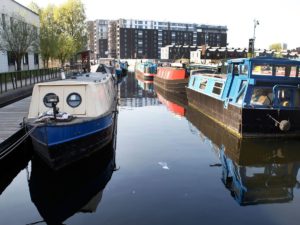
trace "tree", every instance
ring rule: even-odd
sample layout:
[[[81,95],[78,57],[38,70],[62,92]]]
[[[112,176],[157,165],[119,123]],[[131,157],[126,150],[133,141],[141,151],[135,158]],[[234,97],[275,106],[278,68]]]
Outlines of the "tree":
[[[58,26],[58,32],[61,33],[68,34],[69,37],[73,39],[74,43],[74,52],[78,52],[85,48],[87,43],[87,34],[85,10],[83,4],[80,0],[68,0],[68,1],[59,7],[57,8],[56,15],[56,19]]]
[[[276,52],[280,52],[282,49],[282,47],[280,43],[274,43],[269,46],[270,50],[275,50]]]
[[[36,26],[26,23],[24,18],[21,15],[15,14],[11,16],[10,23],[7,23],[7,21],[1,21],[2,27],[0,31],[1,42],[0,43],[0,49],[5,51],[10,52],[16,61],[17,65],[17,70],[20,71],[21,69],[21,63],[22,59],[26,53],[31,52],[36,52],[39,45],[38,30]]]
[[[29,3],[31,4],[28,5],[28,8],[32,10],[34,12],[38,14],[40,14],[41,9],[36,2],[33,1]]]
[[[59,60],[60,60],[62,68],[67,59],[68,61],[75,53],[75,49],[76,44],[73,38],[68,35],[69,34],[61,33],[58,37],[58,44],[59,48],[57,48],[56,55]]]
[[[40,30],[40,43],[41,55],[44,62],[44,67],[48,67],[48,63],[51,57],[53,60],[57,55],[58,44],[57,23],[55,20],[54,16],[55,6],[51,5],[47,5],[49,6],[41,10],[40,13],[40,21],[41,25]]]

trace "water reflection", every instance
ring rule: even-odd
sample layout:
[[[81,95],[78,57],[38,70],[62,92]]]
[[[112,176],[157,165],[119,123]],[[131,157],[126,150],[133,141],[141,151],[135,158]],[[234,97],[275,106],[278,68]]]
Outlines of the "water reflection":
[[[154,86],[153,81],[146,81],[139,79],[136,75],[136,79],[139,87],[147,93],[153,93],[155,97],[154,89]]]
[[[134,74],[135,73],[129,73],[121,84],[120,87],[120,106],[123,107],[127,107],[131,108],[148,106],[160,104],[156,97],[156,95],[154,91],[153,90],[153,84],[145,82],[146,81],[141,80],[137,80]]]
[[[185,114],[186,109],[187,105],[187,98],[185,94],[179,93],[168,92],[168,91],[161,88],[155,85],[155,89],[157,96],[158,100],[167,107],[168,110],[176,115],[183,117]]]
[[[210,166],[221,166],[222,170],[222,177],[221,179],[224,184],[225,188],[229,190],[232,197],[241,205],[251,205],[255,204],[288,202],[293,200],[293,189],[300,187],[297,177],[300,164],[299,141],[285,140],[242,140],[237,138],[193,108],[188,107],[186,115],[187,119],[198,129],[200,137],[205,141],[211,142],[212,148],[219,157],[221,164],[215,164]],[[191,131],[195,134],[195,129]]]
[[[4,158],[0,160],[0,169],[1,173],[0,180],[0,195],[2,194],[14,179],[19,173],[22,170],[27,167],[28,163],[30,160],[32,153],[32,149],[31,151],[32,146],[30,141],[26,141],[22,143],[15,149]]]
[[[58,171],[53,171],[38,158],[34,157],[32,161],[32,168],[29,183],[30,196],[32,201],[47,224],[60,224],[68,218],[78,212],[95,212],[98,205],[102,197],[103,190],[111,178],[112,174],[115,169],[115,142],[113,141],[109,146],[84,159]]]

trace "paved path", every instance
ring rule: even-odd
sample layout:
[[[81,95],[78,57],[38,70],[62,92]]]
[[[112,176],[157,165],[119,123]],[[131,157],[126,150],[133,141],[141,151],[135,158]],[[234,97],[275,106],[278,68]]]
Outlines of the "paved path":
[[[23,117],[27,117],[30,103],[31,97],[27,97],[27,98],[9,105],[2,108],[0,108],[0,143],[1,143],[6,139],[16,132],[20,129],[20,125],[19,124],[23,121]]]

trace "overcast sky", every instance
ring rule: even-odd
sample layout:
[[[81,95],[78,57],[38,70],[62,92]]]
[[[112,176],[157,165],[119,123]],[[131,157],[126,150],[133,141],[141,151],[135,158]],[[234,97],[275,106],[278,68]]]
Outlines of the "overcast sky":
[[[251,0],[247,1],[235,0],[210,0],[206,1],[200,0],[183,0],[179,1],[155,0],[146,1],[140,0],[82,0],[85,6],[87,18],[88,20],[103,19],[116,19],[120,18],[129,19],[152,20],[217,25],[226,25],[228,29],[228,39],[229,47],[247,47],[249,38],[253,38],[254,26],[254,19],[258,20],[260,24],[256,27],[256,47],[261,48],[268,48],[271,43],[287,43],[289,49],[297,47],[300,47],[300,30],[299,25],[300,17],[300,0],[274,0],[270,1],[264,0]],[[49,3],[58,4],[65,2],[65,0],[34,0],[39,6],[44,7]],[[15,0],[26,6],[33,0]]]

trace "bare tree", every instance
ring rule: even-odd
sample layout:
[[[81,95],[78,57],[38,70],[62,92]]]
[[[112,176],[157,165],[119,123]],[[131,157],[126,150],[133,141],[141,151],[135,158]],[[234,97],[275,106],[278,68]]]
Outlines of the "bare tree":
[[[20,71],[21,69],[21,65],[22,59],[26,53],[31,52],[36,52],[38,49],[39,43],[38,30],[36,26],[26,23],[24,18],[19,15],[13,15],[10,17],[10,21],[5,20],[1,22],[2,28],[0,28],[0,50],[10,52],[16,61],[17,65],[17,70]]]

